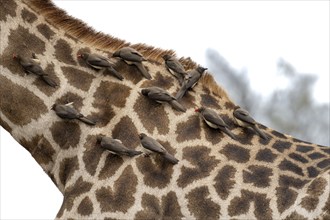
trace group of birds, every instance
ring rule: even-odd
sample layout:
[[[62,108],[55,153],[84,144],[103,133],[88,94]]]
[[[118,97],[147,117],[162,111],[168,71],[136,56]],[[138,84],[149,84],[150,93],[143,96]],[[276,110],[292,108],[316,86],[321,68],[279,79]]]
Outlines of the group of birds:
[[[175,97],[162,88],[155,86],[141,89],[141,94],[159,103],[167,103],[173,108],[178,111],[185,112],[186,108],[180,103],[181,98],[186,94],[188,90],[194,87],[207,69],[200,66],[192,70],[186,71],[177,58],[167,54],[163,56],[166,69],[176,78],[181,86]],[[119,58],[129,65],[135,66],[142,75],[147,79],[152,79],[152,77],[143,65],[142,62],[146,60],[141,53],[130,47],[124,47],[113,53],[113,57]],[[45,83],[52,87],[56,87],[57,83],[48,76],[40,66],[40,62],[33,53],[31,58],[27,58],[14,54],[13,58],[18,61],[26,73],[31,73],[36,75],[42,79]],[[236,140],[236,136],[230,131],[228,126],[216,111],[203,107],[195,108],[195,112],[199,112],[207,125],[213,129],[218,129],[232,138]],[[114,68],[114,64],[108,59],[100,55],[88,53],[80,53],[77,58],[83,59],[88,65],[97,70],[102,69],[106,69],[120,80],[125,78]],[[142,152],[131,149],[127,147],[119,140],[101,135],[97,141],[102,148],[106,149],[115,154],[122,156],[127,156],[131,157],[142,154]],[[139,135],[142,147],[149,152],[144,155],[149,156],[151,152],[160,155],[168,162],[175,164],[179,161],[164,148],[159,142],[143,133]],[[71,120],[77,119],[89,125],[95,125],[96,121],[89,119],[72,107],[72,102],[64,105],[60,104],[54,104],[51,109],[61,118]],[[250,115],[247,111],[238,106],[234,109],[233,114],[236,124],[243,127],[251,127],[262,139],[268,139],[267,135],[258,128],[258,124]]]

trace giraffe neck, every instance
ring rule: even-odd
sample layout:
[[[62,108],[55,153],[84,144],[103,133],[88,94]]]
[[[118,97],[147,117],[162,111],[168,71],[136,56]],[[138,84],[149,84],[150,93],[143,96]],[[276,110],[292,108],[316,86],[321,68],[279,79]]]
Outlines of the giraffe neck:
[[[186,113],[176,112],[169,106],[152,102],[139,94],[142,88],[158,85],[173,94],[179,90],[178,83],[165,68],[161,59],[164,54],[173,54],[173,51],[165,51],[141,44],[130,45],[142,53],[148,61],[144,64],[154,79],[146,81],[133,67],[110,57],[114,51],[129,44],[121,40],[97,33],[53,6],[51,2],[39,0],[25,2],[8,0],[1,9],[1,49],[0,123],[21,145],[25,147],[53,180],[65,197],[58,218],[80,217],[95,218],[146,218],[173,217],[202,218],[206,216],[213,218],[296,218],[308,216],[319,216],[327,211],[326,207],[329,189],[329,148],[301,141],[263,126],[260,127],[270,136],[269,140],[263,140],[250,129],[235,125],[232,113],[235,105],[214,81],[212,75],[206,74],[190,92],[182,99],[182,103],[187,109]],[[157,139],[168,151],[179,159],[179,163],[173,166],[156,157],[141,157],[129,158],[116,156],[101,149],[96,140],[98,135],[102,134],[118,139],[131,148],[140,149],[139,133],[145,133]],[[41,61],[41,67],[60,85],[55,88],[49,87],[33,76],[27,76],[12,58],[13,52],[28,57],[33,51]],[[75,56],[82,52],[93,52],[107,57],[115,63],[115,69],[122,73],[125,79],[120,81],[110,75],[105,70],[95,71]],[[193,110],[201,105],[218,111],[238,139],[234,140],[225,134],[209,128]],[[50,107],[55,103],[65,104],[73,101],[74,107],[88,117],[97,121],[97,125],[93,127],[74,121],[65,121],[56,116]],[[180,59],[186,69],[194,69],[197,65],[188,59]]]

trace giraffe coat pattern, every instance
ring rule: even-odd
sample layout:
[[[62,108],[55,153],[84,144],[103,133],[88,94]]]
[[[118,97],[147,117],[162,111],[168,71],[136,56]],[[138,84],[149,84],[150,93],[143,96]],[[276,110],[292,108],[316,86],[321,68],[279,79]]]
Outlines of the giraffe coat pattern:
[[[330,216],[329,203],[329,171],[330,165],[329,148],[298,140],[261,125],[258,127],[270,137],[262,140],[252,129],[236,126],[233,114],[235,106],[223,89],[216,84],[212,76],[205,72],[192,91],[184,94],[179,102],[187,108],[186,112],[174,111],[171,106],[155,104],[138,93],[145,87],[159,86],[174,95],[180,88],[180,84],[167,71],[162,58],[166,53],[175,56],[174,51],[166,51],[139,44],[133,45],[93,31],[83,24],[67,15],[48,1],[40,0],[28,1],[6,0],[0,8],[1,39],[0,88],[0,123],[23,147],[27,149],[53,181],[65,197],[56,219],[149,219],[153,218],[182,219],[203,219],[207,217],[214,219],[324,219]],[[134,68],[119,60],[113,67],[125,77],[122,81],[107,75],[97,73],[76,56],[85,52],[111,57],[118,49],[129,46],[140,52],[147,61],[142,61],[152,78],[146,79]],[[121,141],[135,151],[141,150],[139,134],[143,132],[156,139],[169,153],[180,161],[174,165],[169,163],[162,157],[120,157],[109,153],[96,144],[100,133]],[[31,48],[39,60],[41,68],[53,77],[58,86],[53,88],[33,77],[25,77],[22,68],[11,58],[15,51],[28,58],[31,54]],[[234,140],[227,135],[208,127],[193,110],[197,106],[204,106],[217,112],[238,140]],[[98,120],[95,126],[89,126],[76,120],[62,120],[51,109],[52,104],[73,102],[77,111],[89,118]],[[197,64],[188,59],[179,59],[187,71],[197,68]],[[69,20],[73,26],[67,26]]]

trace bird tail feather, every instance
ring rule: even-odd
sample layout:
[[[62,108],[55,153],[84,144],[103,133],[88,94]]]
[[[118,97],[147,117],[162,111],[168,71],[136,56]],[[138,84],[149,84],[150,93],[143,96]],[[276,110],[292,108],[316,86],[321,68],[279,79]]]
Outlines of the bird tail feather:
[[[42,80],[50,86],[52,87],[56,87],[57,85],[58,84],[47,75],[46,74],[41,76]]]
[[[123,80],[124,78],[122,75],[111,66],[107,68],[110,73],[120,80]]]
[[[128,156],[130,157],[134,157],[134,156],[142,154],[144,152],[132,150],[130,151],[128,151]]]
[[[152,79],[151,75],[149,73],[143,65],[142,63],[135,63],[135,65],[144,77],[150,80],[151,79]]]
[[[237,138],[231,131],[226,128],[224,129],[226,130],[223,130],[226,134],[232,138],[232,139],[237,140]]]
[[[180,161],[173,156],[167,152],[166,151],[166,155],[165,153],[163,157],[165,158],[163,159],[165,159],[169,162],[173,164],[176,164]]]
[[[180,89],[176,95],[175,99],[176,98],[178,100],[180,100],[185,94],[187,90],[184,85],[180,88]]]
[[[262,131],[257,127],[255,126],[253,127],[257,134],[262,138],[266,140],[268,139],[268,136]]]
[[[176,100],[173,100],[169,102],[170,104],[175,110],[179,111],[186,112],[186,108],[182,105]]]
[[[96,123],[96,122],[85,117],[81,117],[80,119],[79,117],[79,120],[87,124],[91,125],[95,125]]]

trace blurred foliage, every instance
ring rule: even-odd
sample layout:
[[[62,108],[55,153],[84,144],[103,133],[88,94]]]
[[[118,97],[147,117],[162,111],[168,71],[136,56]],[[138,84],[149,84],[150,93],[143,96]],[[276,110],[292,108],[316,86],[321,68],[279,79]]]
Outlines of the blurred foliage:
[[[285,133],[302,140],[328,146],[330,145],[330,139],[329,135],[330,127],[330,109],[329,104],[320,104],[313,99],[313,91],[314,85],[317,79],[316,75],[302,73],[298,73],[291,65],[284,60],[279,60],[277,64],[277,74],[282,77],[285,77],[288,82],[286,88],[275,89],[272,94],[266,97],[254,91],[251,87],[248,76],[247,71],[238,71],[232,68],[226,60],[217,52],[211,49],[207,51],[207,65],[209,69],[214,75],[218,83],[225,88],[231,98],[235,103],[248,110],[255,119],[261,123],[280,132]]]

